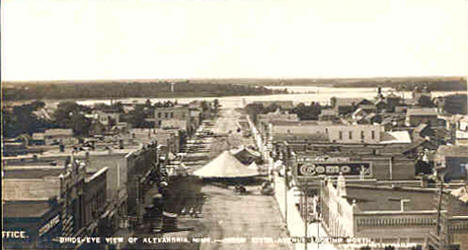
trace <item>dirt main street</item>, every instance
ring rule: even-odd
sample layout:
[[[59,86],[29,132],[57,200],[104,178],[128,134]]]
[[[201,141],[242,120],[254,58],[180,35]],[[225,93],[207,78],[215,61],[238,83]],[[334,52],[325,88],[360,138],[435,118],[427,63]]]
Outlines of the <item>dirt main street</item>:
[[[209,237],[212,241],[208,243],[202,243],[200,249],[258,249],[262,248],[275,249],[290,249],[290,245],[284,244],[278,240],[288,237],[276,203],[271,196],[263,196],[259,194],[258,190],[252,190],[256,187],[248,187],[253,193],[245,195],[237,195],[230,189],[209,185],[204,185],[201,192],[207,195],[207,201],[203,207],[203,219],[200,221],[205,225],[206,233],[205,237]]]
[[[193,192],[201,192],[196,197],[204,197],[203,201],[194,201],[194,203],[202,202],[200,219],[187,216],[179,217],[180,227],[192,227],[195,229],[188,233],[169,233],[163,236],[168,237],[177,237],[181,236],[210,238],[209,242],[198,244],[185,245],[183,249],[258,249],[262,248],[275,249],[292,249],[291,244],[280,241],[288,237],[287,232],[276,202],[272,196],[260,195],[259,184],[251,184],[246,186],[248,193],[244,195],[234,194],[233,187],[222,184],[192,181],[189,185],[194,185],[198,188],[192,186]],[[211,153],[216,155],[227,149],[243,145],[254,145],[253,139],[242,137],[242,133],[236,132],[239,127],[238,121],[241,117],[240,113],[233,109],[222,109],[213,129],[214,133],[228,133],[227,137],[218,138],[211,146]],[[185,183],[178,183],[179,186]]]

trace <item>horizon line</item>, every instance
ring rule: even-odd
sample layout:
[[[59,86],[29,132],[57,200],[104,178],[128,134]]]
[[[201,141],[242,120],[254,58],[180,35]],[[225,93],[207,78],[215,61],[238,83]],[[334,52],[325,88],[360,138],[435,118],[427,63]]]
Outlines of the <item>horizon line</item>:
[[[91,81],[95,82],[116,81],[172,81],[209,80],[279,80],[277,81],[286,80],[358,80],[385,79],[394,79],[415,78],[413,79],[422,78],[459,78],[466,81],[468,76],[458,75],[429,75],[427,76],[382,76],[360,77],[204,77],[182,78],[117,78],[113,78],[81,79],[65,79],[43,80],[2,80],[1,83],[19,83],[48,82],[76,82]]]

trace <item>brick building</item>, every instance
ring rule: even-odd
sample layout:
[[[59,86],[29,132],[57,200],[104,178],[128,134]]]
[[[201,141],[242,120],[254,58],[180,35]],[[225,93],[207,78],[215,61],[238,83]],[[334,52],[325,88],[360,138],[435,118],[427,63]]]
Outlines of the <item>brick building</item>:
[[[80,236],[84,235],[91,236],[99,232],[99,222],[107,204],[106,197],[106,186],[107,168],[96,171],[87,171],[85,162],[70,158],[64,167],[58,166],[29,165],[17,166],[8,166],[4,168],[4,176],[1,181],[3,190],[2,201],[4,208],[3,220],[4,224],[4,231],[23,231],[27,238],[7,238],[5,242],[11,247],[18,246],[35,248],[40,247],[57,247],[55,241],[57,236]]]

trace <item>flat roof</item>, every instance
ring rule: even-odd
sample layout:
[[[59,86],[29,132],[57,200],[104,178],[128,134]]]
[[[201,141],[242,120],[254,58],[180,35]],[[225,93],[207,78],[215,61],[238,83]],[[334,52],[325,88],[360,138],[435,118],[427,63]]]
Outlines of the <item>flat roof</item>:
[[[4,166],[4,174],[5,178],[29,179],[44,178],[49,176],[52,177],[58,177],[64,170],[64,166]]]
[[[438,148],[437,153],[438,155],[448,157],[467,157],[468,159],[468,146],[462,145],[442,145]]]
[[[23,179],[16,178],[6,178],[2,180],[3,191],[2,195],[2,199],[11,201],[18,200],[16,201],[25,200],[47,200],[60,194],[60,180],[57,176],[56,178],[40,178],[30,179],[22,178]]]
[[[426,211],[435,209],[434,204],[435,189],[418,189],[382,187],[367,185],[358,185],[346,184],[346,198],[351,205],[355,199],[358,207],[361,211],[401,211],[401,200],[410,200],[405,203],[405,211]]]
[[[6,201],[3,205],[3,218],[33,218],[42,216],[51,209],[49,201],[45,200],[35,200],[31,201]]]
[[[437,116],[437,109],[435,108],[411,108],[407,110],[407,115],[412,115],[429,116]]]

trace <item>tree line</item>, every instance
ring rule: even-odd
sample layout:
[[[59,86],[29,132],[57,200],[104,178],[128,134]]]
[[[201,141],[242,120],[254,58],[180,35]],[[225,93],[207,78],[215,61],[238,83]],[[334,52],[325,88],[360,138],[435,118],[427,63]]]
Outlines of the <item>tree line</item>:
[[[173,85],[169,82],[93,82],[88,83],[38,84],[25,84],[17,85],[11,84],[2,88],[3,94],[3,99],[7,101],[28,100],[55,99],[106,98],[127,98],[134,97],[157,98],[165,97],[169,98],[176,97],[211,97],[222,96],[245,95],[264,95],[285,93],[284,90],[273,90],[263,87],[250,86],[234,84],[222,84],[200,83],[178,82]]]
[[[300,103],[293,108],[290,113],[297,115],[300,120],[317,120],[322,110],[322,106],[317,102],[312,102],[308,105],[304,104],[305,103]],[[274,103],[270,104],[271,105],[265,106],[260,103],[253,103],[246,105],[245,109],[246,113],[250,116],[251,120],[255,123],[257,122],[257,115],[261,114],[265,114],[273,112],[277,110],[283,110],[280,106]]]

